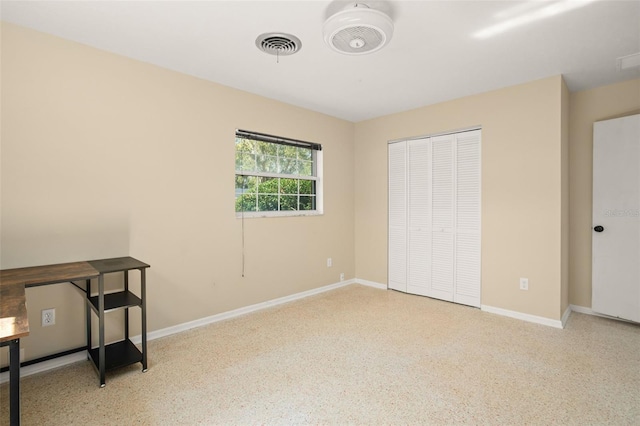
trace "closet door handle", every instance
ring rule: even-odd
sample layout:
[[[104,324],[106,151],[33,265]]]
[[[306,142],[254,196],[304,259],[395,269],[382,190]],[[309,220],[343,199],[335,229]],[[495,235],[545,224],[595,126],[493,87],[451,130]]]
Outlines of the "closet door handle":
[[[595,232],[603,232],[604,228],[603,226],[598,225],[593,228]]]

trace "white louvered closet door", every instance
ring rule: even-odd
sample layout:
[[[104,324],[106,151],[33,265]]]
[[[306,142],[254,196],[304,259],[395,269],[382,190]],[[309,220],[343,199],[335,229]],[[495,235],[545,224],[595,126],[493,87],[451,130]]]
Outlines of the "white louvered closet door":
[[[477,130],[456,134],[456,176],[455,221],[456,221],[454,302],[473,306],[480,307],[481,275],[481,209],[481,187],[480,152],[481,132]]]
[[[403,292],[407,292],[407,165],[406,155],[407,147],[406,142],[388,144],[388,246],[388,287]]]
[[[431,173],[429,165],[431,161],[431,148],[429,138],[408,141],[408,195],[407,199],[408,203],[408,271],[407,292],[415,294],[428,296],[431,283],[430,265],[431,251],[431,193],[430,189]]]
[[[480,307],[481,277],[481,184],[480,179],[481,131],[476,130],[389,144],[389,288],[473,306]]]
[[[454,301],[454,173],[455,135],[444,135],[431,138],[432,152],[432,199],[431,284],[430,296],[444,300]]]

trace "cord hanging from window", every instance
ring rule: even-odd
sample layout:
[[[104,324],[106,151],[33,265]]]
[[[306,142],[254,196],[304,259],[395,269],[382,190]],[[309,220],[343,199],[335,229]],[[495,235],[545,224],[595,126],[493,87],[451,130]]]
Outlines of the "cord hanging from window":
[[[241,242],[242,250],[242,268],[241,275],[243,279],[245,276],[245,229],[244,206],[244,199],[241,198],[242,207],[241,210],[241,222],[242,244]],[[243,175],[242,180],[242,186],[243,194],[246,190],[246,183],[247,177]]]

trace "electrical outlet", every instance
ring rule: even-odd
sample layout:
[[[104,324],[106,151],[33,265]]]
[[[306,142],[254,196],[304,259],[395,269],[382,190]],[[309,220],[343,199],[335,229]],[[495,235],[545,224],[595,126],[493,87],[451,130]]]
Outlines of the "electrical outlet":
[[[42,326],[50,326],[55,324],[55,308],[49,308],[51,309],[46,309],[42,310]]]
[[[520,278],[520,289],[523,290],[528,290],[528,278]]]
[[[327,267],[332,267],[332,258],[327,258]]]
[[[340,281],[344,281],[345,277],[345,275],[346,274],[342,273],[340,275]]]

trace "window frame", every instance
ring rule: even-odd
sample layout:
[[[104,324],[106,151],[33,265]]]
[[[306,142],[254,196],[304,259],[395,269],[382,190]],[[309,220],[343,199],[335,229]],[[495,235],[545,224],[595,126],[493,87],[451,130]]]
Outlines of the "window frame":
[[[312,175],[304,175],[284,173],[265,172],[238,170],[234,167],[234,184],[236,183],[239,176],[255,177],[257,179],[261,178],[294,179],[300,181],[305,180],[315,182],[315,193],[311,192],[315,199],[315,209],[311,210],[277,210],[255,211],[235,211],[236,218],[282,217],[314,216],[323,215],[323,153],[321,145],[297,140],[241,130],[236,129],[234,144],[234,158],[237,158],[237,143],[238,139],[246,139],[278,145],[284,145],[295,146],[303,148],[310,148],[312,153]],[[280,208],[280,196],[288,194],[283,194],[278,191],[278,194],[272,194],[278,196],[278,205]],[[234,211],[238,197],[236,191],[234,199]],[[297,198],[308,194],[300,194],[300,187],[298,187]]]

